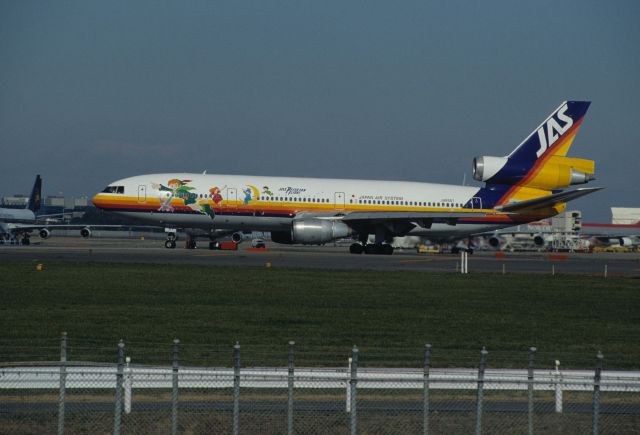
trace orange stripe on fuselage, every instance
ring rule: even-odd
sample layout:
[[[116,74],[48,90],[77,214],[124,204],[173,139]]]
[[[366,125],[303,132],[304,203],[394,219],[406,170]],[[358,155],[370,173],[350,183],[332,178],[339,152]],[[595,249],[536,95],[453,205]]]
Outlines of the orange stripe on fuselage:
[[[251,201],[248,205],[244,205],[243,201],[223,201],[219,205],[214,205],[213,201],[200,199],[194,205],[207,204],[212,207],[214,212],[258,212],[265,211],[295,214],[306,212],[351,212],[355,211],[362,212],[380,212],[384,211],[401,212],[456,212],[467,213],[492,212],[492,210],[484,209],[454,208],[415,206],[406,206],[374,204],[347,204],[338,206],[331,203],[314,203]],[[94,198],[94,203],[97,207],[107,209],[123,209],[155,211],[159,209],[162,202],[157,198],[148,198],[144,201],[140,201],[137,197],[118,195],[107,195],[103,194]],[[173,198],[170,203],[171,207],[177,211],[198,211],[198,208],[194,209],[185,205],[183,200],[179,198]]]

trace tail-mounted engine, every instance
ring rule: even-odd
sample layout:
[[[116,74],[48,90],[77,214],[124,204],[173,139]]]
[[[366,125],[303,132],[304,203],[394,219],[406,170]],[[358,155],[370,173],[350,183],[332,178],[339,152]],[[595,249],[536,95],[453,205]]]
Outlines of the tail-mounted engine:
[[[595,162],[590,160],[557,156],[552,156],[545,161],[539,163],[539,167],[531,167],[525,163],[520,163],[505,157],[481,156],[473,159],[473,176],[475,180],[497,184],[505,184],[510,185],[517,184],[527,177],[527,181],[523,185],[527,187],[548,190],[564,189],[571,185],[584,184],[594,179]]]

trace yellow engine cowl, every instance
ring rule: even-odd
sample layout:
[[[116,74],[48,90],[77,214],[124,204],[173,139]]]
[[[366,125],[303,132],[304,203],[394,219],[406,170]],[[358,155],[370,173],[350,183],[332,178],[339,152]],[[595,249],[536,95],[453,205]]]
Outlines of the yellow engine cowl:
[[[551,156],[542,166],[531,179],[524,184],[528,187],[549,190],[554,190],[567,188],[571,185],[587,183],[594,179],[595,162],[591,160],[564,157],[562,156]]]

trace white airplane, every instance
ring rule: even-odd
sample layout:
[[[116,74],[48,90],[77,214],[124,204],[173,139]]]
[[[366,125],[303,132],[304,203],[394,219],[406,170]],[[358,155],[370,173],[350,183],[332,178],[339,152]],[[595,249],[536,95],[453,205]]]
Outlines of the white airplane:
[[[41,205],[42,178],[37,174],[35,182],[26,207],[22,209],[8,208],[0,208],[0,245],[6,242],[16,244],[29,245],[31,232],[35,230],[43,240],[50,237],[52,229],[60,230],[79,229],[81,237],[91,237],[91,228],[96,227],[88,225],[56,224],[50,224],[39,222],[40,219],[51,217],[59,217],[65,214],[63,213],[43,215],[38,213]],[[100,225],[97,227],[121,227],[116,225]]]
[[[555,215],[564,210],[567,201],[596,191],[601,188],[582,188],[562,192],[571,185],[586,183],[594,179],[595,161],[565,157],[591,103],[581,101],[569,101],[563,103],[512,152],[504,157],[483,156],[473,159],[473,174],[475,179],[486,183],[485,187],[474,187],[402,181],[387,181],[174,173],[135,176],[113,182],[93,198],[93,203],[101,209],[167,227],[206,230],[213,241],[222,234],[237,231],[270,231],[274,242],[288,244],[321,244],[348,237],[360,242],[351,244],[350,253],[392,254],[393,248],[389,243],[394,236],[416,235],[442,242],[462,239],[475,234],[538,220]],[[169,233],[165,247],[175,248],[175,233]],[[187,241],[187,248],[195,248],[195,241],[190,237]],[[375,235],[375,243],[367,244],[369,234]]]

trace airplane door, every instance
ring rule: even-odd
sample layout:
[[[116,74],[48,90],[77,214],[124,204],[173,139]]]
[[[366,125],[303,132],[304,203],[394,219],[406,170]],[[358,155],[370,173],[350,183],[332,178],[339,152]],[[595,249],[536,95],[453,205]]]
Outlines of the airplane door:
[[[146,202],[146,185],[139,185],[138,188],[138,202]]]
[[[482,209],[482,201],[480,197],[473,197],[472,200],[472,208],[475,209]]]
[[[345,207],[345,196],[344,192],[335,192],[334,196],[335,208],[338,209],[344,209]]]
[[[227,201],[226,203],[227,207],[234,207],[236,206],[237,196],[237,189],[235,188],[227,188],[227,193],[225,198],[222,198]]]

